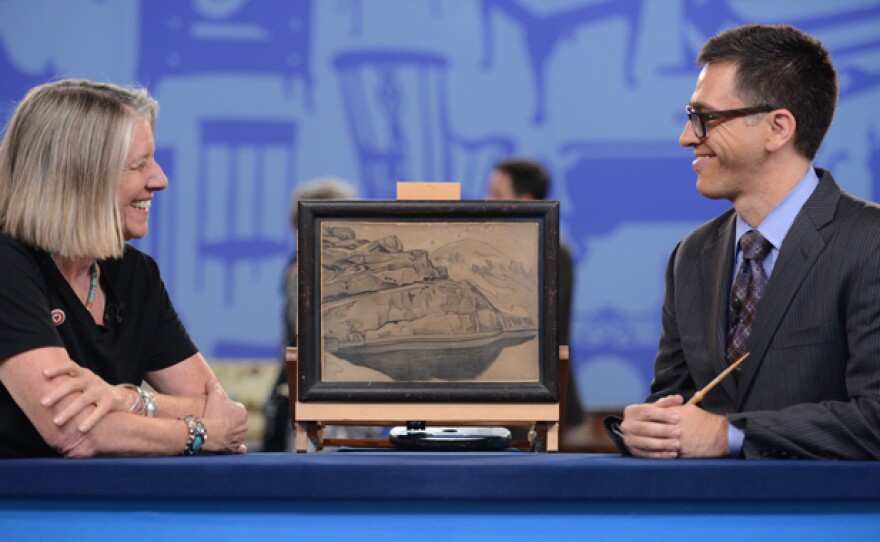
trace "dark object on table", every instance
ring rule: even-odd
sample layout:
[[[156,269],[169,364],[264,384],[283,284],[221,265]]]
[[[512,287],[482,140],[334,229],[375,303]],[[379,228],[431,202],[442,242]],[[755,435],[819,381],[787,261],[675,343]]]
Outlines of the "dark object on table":
[[[431,427],[411,428],[400,426],[394,428],[390,431],[389,440],[397,448],[410,451],[497,451],[506,449],[511,441],[511,434],[508,429],[501,427]]]

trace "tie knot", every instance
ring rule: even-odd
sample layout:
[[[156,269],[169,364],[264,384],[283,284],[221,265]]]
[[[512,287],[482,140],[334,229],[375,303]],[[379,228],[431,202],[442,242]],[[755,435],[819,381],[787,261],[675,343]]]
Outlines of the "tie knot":
[[[761,234],[754,230],[752,230],[743,235],[740,241],[740,245],[743,252],[743,258],[749,260],[762,261],[769,253],[772,247],[771,243],[764,238]]]

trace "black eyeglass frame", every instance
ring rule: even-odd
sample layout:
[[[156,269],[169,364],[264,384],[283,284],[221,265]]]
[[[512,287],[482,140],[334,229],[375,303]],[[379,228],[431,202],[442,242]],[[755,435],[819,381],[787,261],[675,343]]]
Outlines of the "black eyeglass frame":
[[[779,108],[768,105],[754,106],[750,107],[726,110],[700,112],[695,110],[689,104],[686,108],[687,117],[697,138],[704,139],[707,135],[707,129],[706,124],[713,121],[720,120],[724,121],[760,113],[766,113]]]

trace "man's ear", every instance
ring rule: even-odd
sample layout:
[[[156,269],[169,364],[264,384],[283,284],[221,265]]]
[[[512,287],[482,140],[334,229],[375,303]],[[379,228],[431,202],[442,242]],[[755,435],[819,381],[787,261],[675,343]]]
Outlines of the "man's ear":
[[[786,109],[778,109],[768,113],[769,131],[769,136],[766,143],[768,151],[773,152],[785,146],[790,143],[794,144],[797,121],[791,112]]]

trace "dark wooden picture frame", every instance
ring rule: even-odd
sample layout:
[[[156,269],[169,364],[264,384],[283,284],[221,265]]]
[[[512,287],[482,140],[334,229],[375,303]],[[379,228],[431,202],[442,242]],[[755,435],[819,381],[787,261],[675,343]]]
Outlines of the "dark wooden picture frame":
[[[554,201],[517,202],[473,201],[386,201],[304,200],[298,206],[298,397],[299,401],[366,402],[457,402],[472,403],[521,402],[559,402],[558,348],[558,287],[559,203]]]

